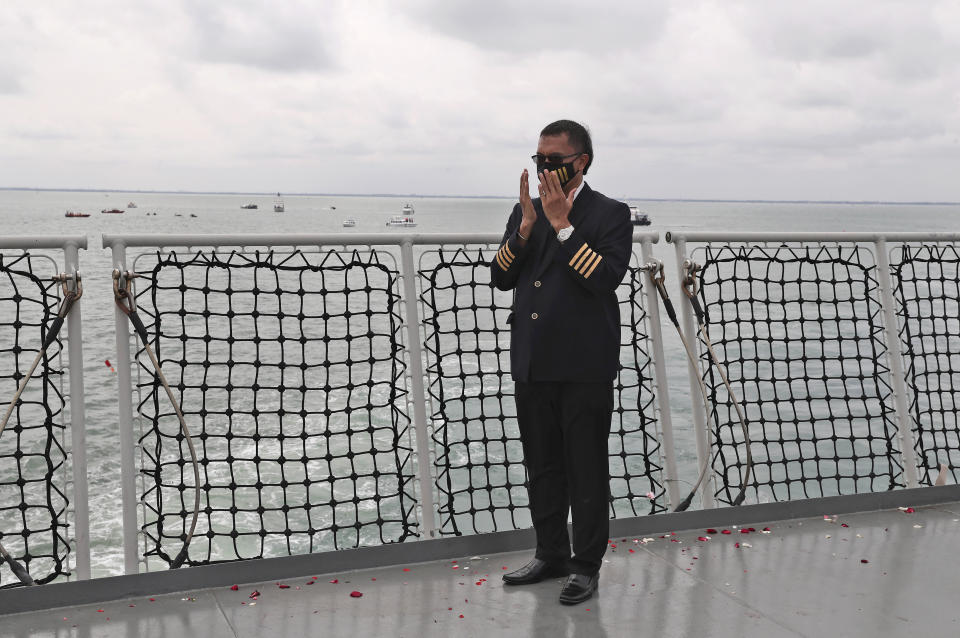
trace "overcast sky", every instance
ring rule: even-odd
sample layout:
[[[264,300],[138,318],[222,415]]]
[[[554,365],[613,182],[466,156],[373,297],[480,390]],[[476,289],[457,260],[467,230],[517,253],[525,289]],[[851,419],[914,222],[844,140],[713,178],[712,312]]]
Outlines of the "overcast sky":
[[[193,0],[0,1],[0,186],[263,192],[380,193],[513,196],[544,124],[559,118],[577,119],[591,128],[597,153],[587,181],[608,195],[658,198],[815,199],[960,201],[960,2],[857,0],[613,2],[404,0],[291,1]]]

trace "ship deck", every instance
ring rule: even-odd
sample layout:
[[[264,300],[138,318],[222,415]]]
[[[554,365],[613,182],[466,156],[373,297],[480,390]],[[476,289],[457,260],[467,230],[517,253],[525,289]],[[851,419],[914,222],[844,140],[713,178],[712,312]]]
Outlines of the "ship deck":
[[[557,602],[562,578],[522,587],[504,587],[500,575],[527,562],[532,536],[528,530],[212,566],[0,591],[0,636],[177,636],[448,636],[736,636],[943,636],[960,634],[960,613],[954,589],[960,533],[960,486],[948,486],[651,516],[611,522],[614,534],[602,569],[599,595],[580,606],[564,607]]]

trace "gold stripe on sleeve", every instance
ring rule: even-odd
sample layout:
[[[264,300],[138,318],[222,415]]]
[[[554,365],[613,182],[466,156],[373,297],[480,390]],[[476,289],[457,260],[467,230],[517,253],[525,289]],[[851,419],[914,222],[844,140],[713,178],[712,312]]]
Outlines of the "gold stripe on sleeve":
[[[577,269],[580,274],[584,274],[590,266],[590,265],[596,261],[599,261],[600,253],[594,253]]]
[[[515,257],[513,253],[509,250],[509,245],[505,243],[502,248],[504,250],[511,260]]]
[[[600,262],[602,260],[602,256],[598,254],[598,258],[597,259],[593,264],[591,268],[586,273],[584,276],[585,279],[589,277]]]
[[[575,261],[578,259],[583,251],[588,249],[588,246],[585,242],[573,257],[567,265],[573,266]]]
[[[582,265],[591,259],[596,253],[590,249],[586,250],[581,257],[574,266],[574,269],[579,271]]]
[[[508,270],[508,266],[506,264],[503,260],[499,251],[496,255],[496,260],[498,264],[501,268],[502,270],[506,271]]]
[[[503,248],[502,246],[499,252],[499,253],[506,264],[511,265],[513,260]]]

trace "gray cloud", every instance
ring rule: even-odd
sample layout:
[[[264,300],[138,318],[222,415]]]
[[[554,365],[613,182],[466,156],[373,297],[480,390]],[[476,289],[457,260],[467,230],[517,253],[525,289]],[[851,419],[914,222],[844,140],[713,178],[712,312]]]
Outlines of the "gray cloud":
[[[21,93],[23,90],[23,86],[18,75],[11,69],[0,67],[0,95],[12,95]]]
[[[257,0],[235,0],[228,3],[196,3],[188,0],[181,5],[188,20],[188,37],[194,52],[202,61],[255,67],[269,71],[322,71],[333,67],[335,59],[328,47],[333,31],[329,28],[330,6],[319,7],[311,3],[287,2],[265,2]]]
[[[553,2],[516,2],[509,0],[488,0],[484,2],[452,2],[448,0],[421,0],[406,9],[408,17],[427,28],[446,36],[471,43],[487,51],[526,54],[555,51],[573,51],[594,55],[605,55],[619,50],[645,48],[658,40],[669,13],[669,5],[659,2],[621,2],[602,0],[585,5],[574,0],[557,0]]]

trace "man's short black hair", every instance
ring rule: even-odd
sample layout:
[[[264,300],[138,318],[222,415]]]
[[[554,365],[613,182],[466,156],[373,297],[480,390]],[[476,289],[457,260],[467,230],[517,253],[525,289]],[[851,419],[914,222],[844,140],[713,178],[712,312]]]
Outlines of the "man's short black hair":
[[[571,120],[559,120],[547,125],[541,132],[540,137],[567,134],[570,145],[579,150],[579,152],[588,154],[589,158],[583,172],[585,176],[594,159],[594,155],[590,133],[583,125]]]

